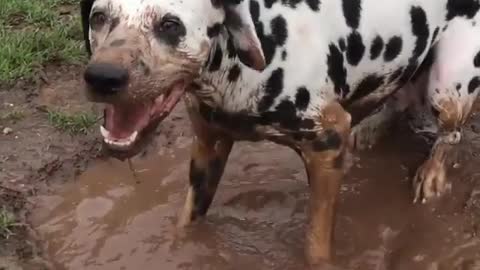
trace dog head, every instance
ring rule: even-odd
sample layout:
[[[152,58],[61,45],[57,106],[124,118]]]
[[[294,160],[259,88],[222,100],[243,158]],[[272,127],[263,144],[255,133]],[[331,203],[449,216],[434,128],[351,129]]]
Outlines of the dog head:
[[[87,94],[91,101],[105,103],[105,125],[101,127],[101,132],[108,147],[115,150],[128,151],[139,141],[147,127],[155,126],[168,115],[189,87],[190,83],[200,75],[209,58],[215,39],[219,37],[221,32],[226,33],[233,42],[239,59],[246,65],[259,70],[264,68],[265,62],[259,41],[247,6],[239,1],[225,0],[81,0],[82,20],[87,49],[90,55],[90,60],[84,72]]]

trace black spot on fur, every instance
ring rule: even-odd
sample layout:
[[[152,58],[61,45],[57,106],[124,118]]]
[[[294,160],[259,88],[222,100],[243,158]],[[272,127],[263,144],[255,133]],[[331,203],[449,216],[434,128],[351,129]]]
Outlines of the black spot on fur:
[[[220,67],[222,62],[223,54],[221,49],[220,46],[217,46],[216,50],[215,50],[213,58],[209,66],[208,70],[211,72],[218,71]]]
[[[304,110],[308,107],[310,100],[310,94],[308,90],[304,87],[300,87],[297,91],[295,98],[295,105],[298,109],[303,111]]]
[[[110,33],[119,25],[120,21],[121,20],[117,17],[115,18],[113,18],[110,25],[109,32]]]
[[[365,51],[365,47],[362,40],[362,37],[358,32],[354,31],[348,36],[347,41],[348,45],[347,46],[347,50],[346,55],[348,63],[353,66],[357,66],[361,60],[363,56]]]
[[[117,39],[113,41],[110,44],[110,46],[114,47],[118,47],[123,46],[126,42],[126,40],[124,39]]]
[[[305,118],[301,120],[300,124],[300,128],[305,129],[313,129],[315,126],[315,122],[311,119]]]
[[[478,68],[479,66],[480,68],[480,52],[478,52],[475,56],[473,61],[474,67]]]
[[[400,77],[403,73],[403,67],[401,67],[397,69],[393,72],[392,73],[389,78],[389,83],[393,83],[394,82],[398,79],[400,78]]]
[[[430,70],[433,65],[434,61],[434,53],[433,49],[429,50],[429,51],[427,55],[420,66],[411,79],[414,82],[422,75]]]
[[[205,120],[209,122],[214,123],[221,125],[226,128],[235,132],[246,134],[250,134],[254,132],[255,125],[259,122],[260,117],[256,116],[252,116],[241,113],[229,113],[224,111],[220,109],[213,109],[205,104],[201,102],[199,109],[200,114]]]
[[[223,1],[221,0],[211,0],[212,6],[215,8],[219,9],[223,7]]]
[[[461,83],[457,83],[455,87],[457,91],[461,89],[462,86]]]
[[[346,49],[346,43],[344,38],[340,38],[338,43],[339,45],[339,47],[341,51],[345,51]]]
[[[314,11],[319,11],[320,9],[320,0],[306,0],[307,5]]]
[[[403,85],[411,80],[411,79],[415,73],[418,67],[417,61],[411,61],[409,65],[404,69],[402,75],[399,79],[399,83],[402,85]]]
[[[258,2],[254,0],[251,0],[249,4],[249,8],[252,19],[254,23],[258,22],[259,21],[260,11],[260,6]]]
[[[236,55],[236,50],[232,39],[230,37],[227,42],[227,48],[228,58],[234,58]]]
[[[277,69],[273,71],[266,83],[265,90],[265,94],[260,101],[258,105],[258,111],[263,112],[268,110],[272,105],[275,99],[283,90],[283,85],[284,73],[282,68],[277,68]]]
[[[272,19],[271,23],[272,35],[277,45],[280,46],[284,45],[288,35],[287,30],[287,23],[285,19],[281,16],[280,15]]]
[[[271,61],[272,61],[276,51],[276,47],[275,43],[271,37],[270,36],[266,37],[267,36],[263,36],[260,38],[262,49],[264,53],[265,60],[266,66],[270,65]]]
[[[344,59],[343,55],[338,48],[333,44],[329,44],[329,53],[327,57],[327,72],[330,79],[334,84],[336,94],[339,95],[345,96],[349,91],[348,87],[346,83],[347,71],[344,65]]]
[[[249,51],[244,50],[240,49],[237,49],[236,52],[236,54],[241,61],[243,63],[247,66],[251,68],[252,68],[251,62],[252,63],[251,59],[251,55]]]
[[[283,0],[281,1],[283,5],[296,9],[294,8],[297,8],[298,4],[299,4],[304,0]]]
[[[273,4],[277,2],[279,0],[265,0],[264,3],[266,8],[270,8],[274,5]]]
[[[440,28],[438,27],[436,27],[433,34],[431,44],[435,44],[433,43],[437,40],[436,39],[438,36]]]
[[[289,100],[283,100],[276,106],[275,111],[271,112],[266,112],[262,114],[262,118],[263,117],[269,120],[269,122],[279,122],[280,126],[286,129],[294,130],[298,130],[300,126],[301,122],[301,118],[298,117],[296,108],[293,102]]]
[[[211,38],[218,36],[220,33],[222,28],[222,24],[218,23],[215,23],[215,24],[207,28],[207,35],[210,39]]]
[[[305,2],[305,3],[311,10],[315,11],[319,11],[321,2],[320,0],[265,0],[264,3],[266,8],[272,8],[272,6],[276,3],[281,3],[282,5],[290,7],[295,9],[300,3]]]
[[[384,56],[384,60],[387,62],[393,61],[400,53],[402,49],[403,44],[403,40],[398,36],[395,36],[390,39],[386,45],[385,50]]]
[[[430,33],[427,20],[427,17],[424,10],[420,7],[412,7],[410,11],[411,23],[412,28],[412,32],[416,38],[414,50],[412,55],[407,66],[404,70],[402,75],[399,80],[400,83],[403,84],[407,83],[412,77],[415,73],[419,65],[419,60],[421,56],[427,48]]]
[[[470,80],[468,87],[468,93],[470,94],[474,92],[480,85],[480,77],[478,76],[474,77]]]
[[[346,22],[346,24],[350,27],[355,29],[359,27],[361,14],[361,0],[342,0],[342,4],[343,12]]]
[[[238,13],[233,11],[233,10],[226,8],[228,9],[225,9],[226,12],[224,24],[228,26],[231,29],[240,30],[243,24],[243,23],[242,19]]]
[[[262,49],[264,54],[266,65],[267,66],[270,64],[276,51],[277,42],[285,41],[287,33],[286,34],[286,22],[283,18],[274,21],[273,19],[271,22],[271,28],[277,28],[278,35],[272,33],[272,35],[265,35],[263,22],[259,21],[257,14],[255,16],[256,9],[251,6],[250,9],[254,13],[252,16],[255,27],[256,32],[261,44]],[[285,26],[284,31],[285,29],[285,35],[282,35],[282,27]],[[250,3],[255,6],[255,0]],[[283,22],[280,21],[283,19],[285,25],[282,25]]]
[[[244,1],[242,0],[223,0],[226,5],[238,5]]]
[[[340,136],[336,131],[331,129],[327,129],[322,133],[318,135],[318,136],[312,143],[313,150],[317,152],[332,150],[336,150],[339,149],[342,143],[342,140]]]
[[[287,52],[285,49],[283,52],[282,50],[282,54],[281,57],[283,61],[285,61],[287,57]]]
[[[241,73],[241,69],[238,64],[236,64],[230,68],[227,79],[231,82],[233,82],[237,81]]]
[[[382,51],[384,46],[384,42],[382,38],[380,36],[376,36],[373,41],[370,50],[370,56],[371,60],[376,60],[374,59],[378,58]]]
[[[351,103],[352,102],[366,96],[371,93],[378,89],[384,82],[384,78],[383,76],[379,76],[375,74],[371,74],[367,76],[358,84],[358,85],[356,89],[350,99]]]
[[[218,108],[214,109],[201,102],[199,108],[200,115],[208,122],[218,124],[223,127],[247,136],[252,136],[252,138],[257,138],[255,132],[256,126],[278,124],[283,128],[290,130],[297,140],[304,138],[312,140],[316,137],[316,133],[311,131],[315,126],[315,122],[311,119],[298,117],[295,105],[287,99],[285,99],[277,106],[274,111],[261,112],[260,116],[241,113],[226,112]]]
[[[468,18],[470,19],[474,17],[476,15],[480,8],[480,4],[478,0],[448,0],[446,8],[447,8],[447,17],[446,15],[447,20],[450,20],[454,18],[459,16],[463,16]]]
[[[414,57],[417,58],[423,54],[427,47],[430,33],[426,14],[424,10],[420,7],[412,7],[410,12],[412,28],[412,32],[416,37],[416,41],[414,51]]]

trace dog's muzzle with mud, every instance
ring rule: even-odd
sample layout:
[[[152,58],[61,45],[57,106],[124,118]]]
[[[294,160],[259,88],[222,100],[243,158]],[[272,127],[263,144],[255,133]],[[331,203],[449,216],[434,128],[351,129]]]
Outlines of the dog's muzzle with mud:
[[[117,64],[103,63],[90,63],[87,67],[84,73],[84,79],[86,83],[89,98],[93,101],[100,102],[105,104],[104,117],[104,125],[100,129],[105,144],[112,150],[123,152],[129,156],[133,156],[136,151],[132,151],[141,137],[153,127],[153,128],[170,113],[181,98],[185,91],[186,85],[183,81],[177,81],[162,91],[158,91],[159,95],[154,97],[150,96],[143,96],[137,91],[131,87],[138,87],[137,83],[132,83],[132,77],[129,73],[129,70]],[[147,88],[142,91],[148,91]]]

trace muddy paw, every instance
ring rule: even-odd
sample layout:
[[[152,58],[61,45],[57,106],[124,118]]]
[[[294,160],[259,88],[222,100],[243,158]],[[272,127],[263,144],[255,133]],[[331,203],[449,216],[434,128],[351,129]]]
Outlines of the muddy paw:
[[[429,159],[420,167],[419,167],[413,180],[414,194],[414,203],[420,201],[425,204],[430,198],[439,197],[451,188],[451,184],[447,183],[446,174],[446,169],[444,164],[434,159]]]

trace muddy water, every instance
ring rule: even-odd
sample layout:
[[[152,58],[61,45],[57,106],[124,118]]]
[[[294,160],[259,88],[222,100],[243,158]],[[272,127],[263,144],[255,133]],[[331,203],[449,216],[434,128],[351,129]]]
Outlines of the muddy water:
[[[188,148],[179,148],[150,159],[133,161],[137,174],[135,179],[126,163],[116,161],[101,161],[78,178],[75,184],[56,196],[43,197],[35,219],[46,248],[46,254],[55,269],[81,270],[179,269],[212,270],[249,269],[303,269],[303,237],[306,200],[308,196],[305,175],[300,159],[290,150],[271,144],[258,144],[240,143],[235,147],[213,205],[206,220],[184,231],[176,231],[175,226],[176,216],[183,203],[188,173]],[[412,169],[422,157],[418,152],[394,142],[362,155],[342,187],[335,241],[335,261],[342,269],[377,270],[431,270],[480,269],[480,243],[464,210],[467,191],[461,176],[453,176],[458,183],[449,198],[427,206],[413,205],[408,179]]]

